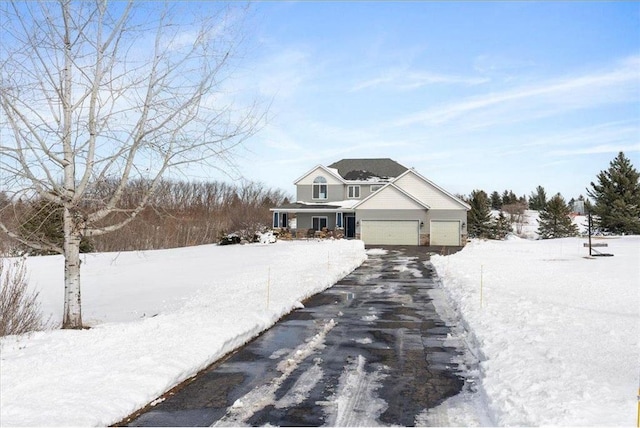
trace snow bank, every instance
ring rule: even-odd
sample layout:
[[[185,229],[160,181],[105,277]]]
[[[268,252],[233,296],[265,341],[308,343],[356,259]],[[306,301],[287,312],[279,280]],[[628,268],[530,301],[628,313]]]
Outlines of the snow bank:
[[[157,251],[83,255],[83,317],[94,328],[81,331],[53,331],[0,339],[0,425],[5,426],[73,426],[106,425],[114,423],[266,329],[305,298],[328,287],[362,263],[366,257],[362,241],[284,242],[238,246],[206,246]],[[635,425],[638,380],[640,303],[640,237],[598,238],[615,257],[588,259],[584,238],[531,241],[514,238],[507,241],[473,241],[457,255],[431,257],[443,281],[444,291],[439,291],[458,311],[469,333],[468,341],[480,360],[479,395],[466,392],[421,415],[418,422],[461,425]],[[62,306],[62,258],[54,256],[27,259],[31,286],[40,290],[44,311],[60,321]],[[365,382],[374,392],[383,373],[364,374],[359,361],[347,366],[340,386],[348,393],[353,382]],[[369,400],[369,422],[381,411],[380,403]],[[350,424],[338,407],[332,417],[336,424]],[[488,409],[490,421],[470,417],[480,409]],[[341,405],[361,408],[363,404],[350,401]]]
[[[0,422],[2,426],[73,426],[108,425],[116,422],[152,400],[174,385],[188,378],[272,325],[306,298],[329,287],[361,264],[366,258],[363,242],[338,240],[334,241],[301,241],[239,246],[205,246],[156,251],[94,254],[83,256],[82,274],[83,294],[83,318],[94,328],[80,331],[54,331],[0,338]],[[61,320],[63,285],[63,260],[59,256],[28,258],[30,285],[40,290],[44,313],[51,312],[54,320]]]
[[[452,303],[457,307],[472,336],[471,343],[481,357],[481,390],[495,425],[539,426],[544,425],[618,425],[635,426],[637,409],[636,398],[638,383],[640,300],[640,236],[602,239],[609,247],[602,249],[615,256],[587,259],[588,249],[583,247],[584,238],[531,241],[516,238],[506,241],[474,241],[456,255],[431,257]]]

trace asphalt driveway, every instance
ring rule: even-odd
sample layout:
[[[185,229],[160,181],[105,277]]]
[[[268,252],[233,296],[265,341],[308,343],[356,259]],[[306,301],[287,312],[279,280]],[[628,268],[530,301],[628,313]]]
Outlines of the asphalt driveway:
[[[421,247],[387,247],[386,252],[374,250],[365,263],[330,289],[304,302],[305,307],[289,314],[275,326],[239,350],[168,393],[153,405],[123,423],[132,426],[200,426],[223,425],[328,426],[415,425],[418,414],[460,392],[465,382],[462,371],[456,362],[464,351],[446,340],[450,327],[440,319],[433,306],[431,292],[437,286],[436,275],[428,260],[429,249],[439,253],[444,250]]]

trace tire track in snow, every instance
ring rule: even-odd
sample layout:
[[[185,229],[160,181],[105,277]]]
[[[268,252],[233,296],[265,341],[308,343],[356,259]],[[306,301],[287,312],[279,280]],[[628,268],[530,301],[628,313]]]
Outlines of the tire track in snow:
[[[303,401],[308,393],[322,377],[322,370],[319,366],[320,361],[316,359],[316,364],[296,382],[290,391],[281,400],[275,401],[275,394],[282,384],[305,359],[324,346],[326,335],[337,325],[333,319],[324,325],[320,332],[303,344],[297,347],[278,363],[277,368],[282,374],[268,383],[255,388],[234,402],[225,415],[212,426],[239,426],[246,425],[246,421],[257,412],[269,405],[286,405]]]
[[[378,369],[372,373],[367,373],[365,369],[366,359],[360,354],[356,361],[351,362],[346,368],[339,381],[338,389],[331,399],[323,404],[327,407],[328,416],[325,426],[342,426],[346,427],[365,426],[382,426],[377,419],[388,407],[386,402],[377,396],[375,391],[381,386],[380,381],[387,376]]]
[[[298,405],[302,403],[308,396],[310,392],[316,385],[324,375],[324,372],[320,366],[322,359],[316,357],[314,366],[313,366],[301,374],[289,391],[279,400],[275,404],[275,408],[281,409]]]

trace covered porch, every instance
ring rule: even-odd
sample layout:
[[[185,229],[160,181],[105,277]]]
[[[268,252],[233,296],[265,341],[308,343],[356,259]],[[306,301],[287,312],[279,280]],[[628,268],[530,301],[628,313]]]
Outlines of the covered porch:
[[[309,203],[297,202],[280,206],[272,209],[273,217],[273,229],[286,229],[297,238],[320,237],[332,236],[336,238],[356,238],[356,217],[355,212],[351,207],[355,201],[344,201],[331,203]]]

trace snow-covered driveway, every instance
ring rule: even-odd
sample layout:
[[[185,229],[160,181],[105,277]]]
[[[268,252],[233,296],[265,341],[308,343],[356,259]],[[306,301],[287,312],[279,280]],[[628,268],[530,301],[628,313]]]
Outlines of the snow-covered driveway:
[[[463,349],[452,338],[452,330],[439,316],[432,303],[431,292],[436,285],[433,268],[427,263],[425,250],[395,249],[389,251],[369,250],[369,259],[358,269],[331,288],[305,302],[305,307],[293,312],[271,329],[220,364],[216,364],[185,385],[160,399],[148,412],[129,422],[133,425],[174,426],[197,425],[236,426],[248,425],[297,426],[368,426],[389,425],[410,426],[429,422],[426,410],[459,393],[465,386]]]

